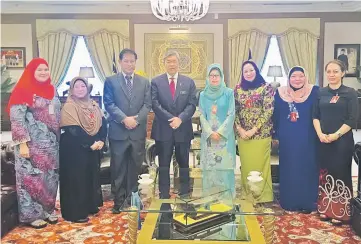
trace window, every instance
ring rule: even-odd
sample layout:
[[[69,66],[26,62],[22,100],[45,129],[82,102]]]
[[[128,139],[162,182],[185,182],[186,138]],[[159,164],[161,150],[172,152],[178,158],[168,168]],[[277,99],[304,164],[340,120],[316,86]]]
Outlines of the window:
[[[68,90],[69,86],[65,83],[72,80],[75,77],[79,75],[80,67],[93,67],[94,74],[95,78],[88,78],[88,82],[93,85],[92,95],[100,94],[102,97],[103,91],[103,84],[100,80],[93,66],[88,49],[87,49],[84,38],[80,35],[77,39],[77,41],[72,59],[69,68],[61,85],[57,89],[60,96],[62,96],[64,91]]]
[[[279,47],[278,42],[276,36],[272,36],[270,42],[269,48],[267,52],[264,64],[261,71],[261,74],[264,78],[266,82],[270,83],[274,81],[274,77],[271,77],[267,76],[269,66],[275,65],[283,67],[282,68],[282,77],[276,77],[276,81],[280,83],[282,87],[283,86],[287,85],[287,74],[286,74],[281,56]]]

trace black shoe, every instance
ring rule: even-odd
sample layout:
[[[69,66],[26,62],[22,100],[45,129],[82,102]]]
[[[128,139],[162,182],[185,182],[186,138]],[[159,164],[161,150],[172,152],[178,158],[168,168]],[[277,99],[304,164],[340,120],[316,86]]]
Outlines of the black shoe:
[[[170,195],[168,194],[160,194],[159,197],[161,199],[170,199]]]
[[[51,216],[46,219],[44,220],[50,224],[57,224],[58,222],[58,218],[55,216]]]
[[[304,214],[311,214],[312,211],[308,210],[307,210],[301,209],[303,210],[299,210],[298,212]]]
[[[97,208],[88,212],[90,213],[88,214],[92,214],[93,215],[98,213],[99,211],[99,209]]]
[[[115,207],[115,205],[112,209],[112,213],[115,214],[120,214],[121,212],[119,207]]]
[[[83,218],[85,219],[81,219],[73,221],[71,222],[78,223],[85,223],[89,221],[89,218]]]

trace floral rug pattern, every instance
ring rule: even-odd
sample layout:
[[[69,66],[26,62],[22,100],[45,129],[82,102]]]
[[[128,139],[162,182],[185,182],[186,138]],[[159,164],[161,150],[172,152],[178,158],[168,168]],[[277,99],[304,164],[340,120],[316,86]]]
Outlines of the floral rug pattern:
[[[113,204],[110,198],[110,191],[109,187],[103,187],[103,191],[104,205],[97,214],[89,217],[90,221],[84,224],[73,223],[63,220],[59,209],[57,212],[60,222],[54,225],[49,225],[43,229],[37,230],[27,226],[22,225],[17,227],[1,239],[1,243],[6,244],[73,244],[89,243],[102,244],[126,244],[128,231],[127,214],[123,213],[115,215],[110,212]],[[328,222],[320,221],[316,213],[307,215],[296,213],[288,212],[284,215],[275,218],[275,243],[280,244],[334,244],[356,244],[361,243],[361,238],[354,233],[350,226],[344,225],[339,227],[335,226]],[[60,205],[57,201],[57,208],[60,209]],[[262,223],[262,218],[259,218],[259,222]]]
[[[59,243],[63,244],[68,243],[76,244],[85,243],[103,243],[126,244],[127,240],[126,236],[127,232],[127,215],[123,214],[115,215],[111,213],[112,201],[105,202],[99,213],[90,217],[90,221],[85,224],[77,224],[65,221],[61,217],[58,224],[54,225],[48,225],[45,229],[36,230],[30,227],[24,226],[19,226],[6,235],[0,242],[4,244],[15,244],[44,243],[48,244]],[[275,228],[276,232],[275,239],[275,243],[286,244],[306,244],[329,243],[352,244],[361,243],[361,238],[355,235],[349,226],[336,227],[327,222],[323,222],[319,220],[317,214],[306,215],[302,214],[287,213],[286,215],[280,217],[276,217],[276,224]]]

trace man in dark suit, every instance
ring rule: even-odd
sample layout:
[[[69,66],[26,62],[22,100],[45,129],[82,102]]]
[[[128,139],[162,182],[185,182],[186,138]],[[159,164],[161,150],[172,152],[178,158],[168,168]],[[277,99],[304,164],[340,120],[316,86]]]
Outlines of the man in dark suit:
[[[190,78],[182,75],[178,73],[179,67],[179,54],[175,51],[168,51],[164,58],[166,73],[154,78],[151,83],[152,108],[155,114],[151,136],[156,141],[156,149],[158,154],[159,164],[159,189],[161,198],[169,198],[170,181],[169,168],[174,149],[177,162],[180,169],[180,194],[185,194],[189,193],[189,158],[190,144],[193,137],[193,131],[191,119],[196,109],[197,100],[196,97],[196,87],[194,81]]]
[[[111,155],[111,160],[110,164],[111,172],[111,190],[114,196],[114,200],[113,213],[120,213],[121,208],[125,198],[138,191],[138,177],[144,158],[147,120],[147,116],[151,108],[150,84],[146,78],[134,74],[135,67],[137,58],[137,54],[131,49],[125,49],[120,52],[119,61],[121,72],[106,79],[104,86],[104,103],[106,111],[109,113],[109,140]]]
[[[340,55],[336,58],[341,61],[345,64],[346,70],[347,72],[349,68],[348,56],[345,54],[345,49],[342,48],[341,51]]]

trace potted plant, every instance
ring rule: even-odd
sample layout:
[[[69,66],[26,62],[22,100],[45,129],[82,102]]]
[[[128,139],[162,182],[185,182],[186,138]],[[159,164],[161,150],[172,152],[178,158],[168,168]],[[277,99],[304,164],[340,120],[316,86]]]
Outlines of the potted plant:
[[[10,78],[10,74],[5,65],[1,65],[1,131],[10,131],[11,127],[10,126],[10,119],[6,111],[6,107],[12,90],[16,82],[13,82],[11,76]]]
[[[12,89],[16,83],[14,82],[12,82],[12,78],[10,76],[9,71],[8,71],[6,66],[5,65],[1,65],[1,93],[9,93],[13,90]]]

